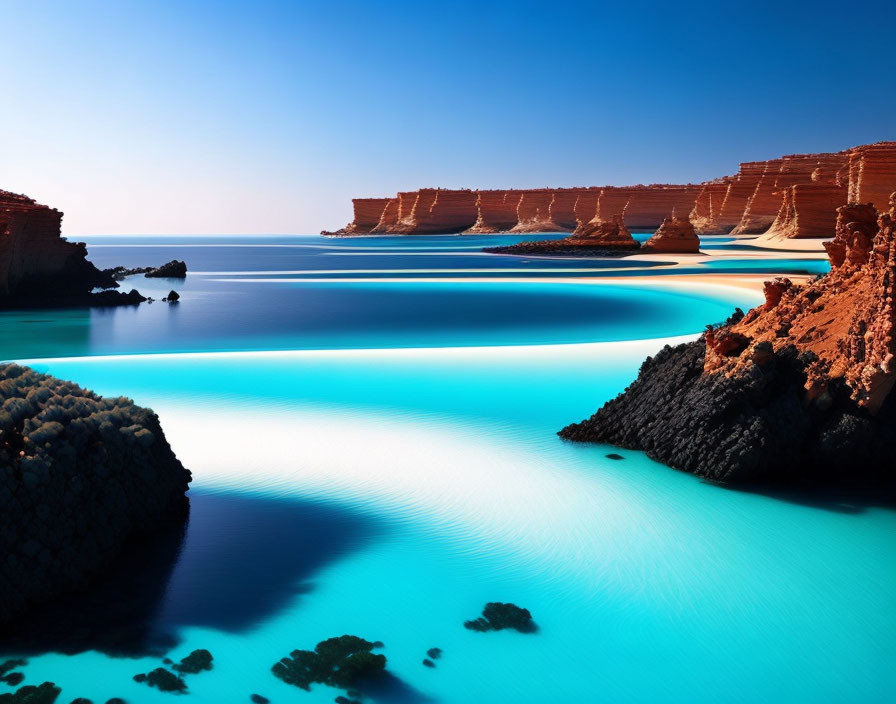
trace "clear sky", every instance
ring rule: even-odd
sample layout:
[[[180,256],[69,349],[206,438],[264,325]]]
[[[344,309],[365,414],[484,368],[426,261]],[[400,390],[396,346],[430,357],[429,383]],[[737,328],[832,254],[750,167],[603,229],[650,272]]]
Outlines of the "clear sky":
[[[387,195],[424,186],[491,188],[701,181],[735,171],[739,162],[797,152],[834,150],[896,136],[896,2],[563,2],[303,2],[0,0],[2,34],[0,188],[25,193],[65,211],[65,233],[300,233],[341,226],[351,218],[350,197]]]

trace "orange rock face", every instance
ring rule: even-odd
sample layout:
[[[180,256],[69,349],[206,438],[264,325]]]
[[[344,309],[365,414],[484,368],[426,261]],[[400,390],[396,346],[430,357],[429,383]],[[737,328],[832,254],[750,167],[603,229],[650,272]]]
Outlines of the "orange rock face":
[[[833,184],[811,183],[792,186],[783,190],[783,200],[778,214],[766,234],[787,238],[799,238],[830,237],[835,228],[837,217],[837,210],[847,199],[847,187]]]
[[[653,185],[628,187],[629,202],[625,212],[625,219],[629,228],[638,231],[648,231],[657,229],[666,218],[670,217],[674,212],[689,213],[693,208],[702,187],[696,184],[677,185],[655,184]]]
[[[377,225],[371,231],[371,233],[387,233],[398,223],[399,203],[398,197],[387,200]]]
[[[737,373],[756,361],[755,354],[763,354],[762,342],[776,351],[790,345],[815,356],[808,368],[806,387],[809,399],[823,403],[829,384],[838,379],[844,380],[858,404],[874,413],[890,392],[896,379],[896,336],[896,290],[896,194],[892,194],[889,212],[879,215],[872,205],[852,205],[838,207],[834,240],[826,244],[832,267],[831,273],[809,284],[798,286],[783,278],[765,284],[766,304],[752,310],[739,321],[707,334],[704,368],[707,372]]]
[[[379,225],[385,209],[392,199],[386,198],[352,198],[354,216],[352,222],[344,228],[334,233],[327,233],[338,235],[354,235],[370,233]]]
[[[887,210],[890,195],[896,188],[896,142],[881,142],[873,144],[860,146],[849,150],[848,177],[849,201],[856,203],[870,203],[879,210]]]
[[[520,233],[558,232],[563,231],[562,226],[553,219],[554,215],[555,191],[544,189],[537,189],[522,192],[517,209],[517,222],[509,232]]]
[[[660,253],[698,253],[700,245],[699,239],[694,229],[693,225],[687,217],[681,218],[674,214],[670,217],[665,219],[660,227],[656,232],[643,246],[645,250]]]
[[[518,223],[518,207],[522,191],[498,190],[477,191],[477,221],[466,232],[473,234],[479,233],[488,234],[508,231]]]
[[[462,232],[474,226],[477,220],[476,192],[468,190],[422,189],[416,192],[404,192],[398,194],[398,220],[387,232],[394,234],[433,234]]]
[[[738,173],[696,185],[655,184],[643,186],[475,191],[432,189],[398,193],[396,198],[355,199],[355,220],[337,234],[387,233],[412,234],[468,232],[473,233],[515,232],[524,233],[570,231],[581,237],[604,222],[612,222],[613,214],[623,214],[628,227],[637,231],[657,229],[673,212],[688,213],[697,234],[775,234],[787,237],[833,237],[834,209],[848,202],[872,203],[879,209],[886,209],[888,196],[896,187],[896,142],[879,142],[839,152],[789,155],[774,159],[741,163]],[[602,217],[599,211],[601,194],[606,201],[604,211],[618,211]],[[622,211],[617,201],[625,202]]]
[[[586,234],[573,234],[560,241],[565,245],[574,247],[578,246],[592,248],[623,249],[638,249],[640,245],[632,236],[625,224],[623,213],[616,213],[606,219],[591,224]]]

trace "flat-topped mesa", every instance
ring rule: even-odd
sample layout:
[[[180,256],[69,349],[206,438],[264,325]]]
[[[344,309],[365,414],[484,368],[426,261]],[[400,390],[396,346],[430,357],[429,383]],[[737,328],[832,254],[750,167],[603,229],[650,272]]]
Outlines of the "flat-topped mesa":
[[[896,372],[896,192],[891,196],[889,212],[879,215],[871,204],[838,207],[834,241],[825,244],[832,266],[830,273],[801,286],[781,277],[765,284],[766,302],[744,315],[738,311],[721,327],[709,327],[701,339],[672,348],[668,346],[643,364],[636,381],[587,420],[564,428],[560,435],[575,440],[602,442],[645,451],[653,458],[679,469],[724,483],[859,482],[893,482],[896,478],[896,394],[892,394]]]
[[[57,305],[93,303],[102,304],[132,303],[143,297],[108,292],[91,298],[93,288],[116,288],[118,284],[87,260],[86,244],[67,242],[61,235],[62,213],[25,196],[0,190],[0,307],[27,306],[52,303]]]
[[[368,234],[378,226],[388,203],[393,199],[385,198],[353,198],[353,219],[347,226],[334,232],[323,231],[321,234],[337,236],[346,236]]]
[[[666,218],[651,238],[646,241],[642,248],[646,251],[656,253],[699,253],[700,241],[694,229],[693,225],[687,217],[678,217],[674,211],[671,217]]]
[[[477,193],[470,190],[421,189],[416,192],[403,192],[398,194],[399,205],[397,223],[387,231],[392,234],[435,234],[458,233],[473,227],[477,220],[478,215],[476,205]]]
[[[869,202],[879,209],[886,209],[888,194],[896,188],[896,142],[879,142],[837,152],[787,155],[773,159],[740,163],[738,173],[699,184],[659,184],[613,187],[501,190],[482,191],[429,189],[399,193],[396,198],[356,199],[354,222],[336,234],[390,233],[395,234],[478,233],[514,232],[525,233],[573,231],[579,237],[602,221],[598,212],[600,195],[611,192],[626,202],[624,215],[627,226],[635,231],[655,230],[674,211],[688,214],[697,234],[770,234],[785,237],[833,237],[834,212],[828,201],[838,197],[832,187],[842,188],[845,193],[833,207],[850,202]]]

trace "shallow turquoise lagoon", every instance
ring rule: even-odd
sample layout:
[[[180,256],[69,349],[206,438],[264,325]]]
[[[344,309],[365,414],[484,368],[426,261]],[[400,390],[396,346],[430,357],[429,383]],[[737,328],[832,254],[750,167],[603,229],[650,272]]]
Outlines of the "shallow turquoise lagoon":
[[[113,582],[96,589],[97,600],[115,609],[79,602],[35,644],[7,652],[29,654],[26,682],[54,681],[63,688],[62,702],[82,695],[100,703],[115,695],[129,702],[168,702],[173,697],[139,685],[130,678],[159,665],[164,652],[178,659],[196,647],[211,649],[216,668],[188,679],[191,702],[247,702],[254,692],[278,702],[330,702],[342,692],[320,686],[307,693],[274,679],[270,666],[291,651],[346,632],[382,641],[393,679],[364,697],[370,702],[889,702],[896,687],[895,511],[858,497],[761,495],[720,489],[625,450],[621,461],[607,458],[613,447],[571,445],[554,435],[560,427],[588,415],[632,380],[643,357],[656,352],[671,334],[694,335],[705,323],[758,301],[751,291],[713,286],[471,280],[477,295],[466,297],[459,286],[448,332],[427,350],[408,343],[425,338],[434,315],[431,281],[410,284],[422,313],[407,302],[394,313],[400,324],[378,338],[382,349],[347,349],[336,333],[364,328],[361,316],[343,316],[325,349],[270,350],[277,335],[262,329],[251,352],[226,352],[213,334],[182,343],[186,329],[169,322],[201,300],[202,275],[190,275],[180,307],[148,306],[156,328],[125,327],[101,345],[90,336],[108,324],[88,317],[81,337],[65,338],[60,328],[6,314],[0,321],[20,337],[4,353],[108,395],[126,394],[158,411],[170,443],[194,474],[190,522],[184,535],[165,536],[148,552],[127,556]],[[540,630],[535,634],[470,632],[461,625],[494,599],[529,607]],[[487,296],[511,320],[531,320],[530,337],[502,338],[502,327],[469,324]],[[348,289],[360,308],[391,299],[390,283],[350,282]],[[318,283],[232,284],[275,288],[298,308]],[[532,311],[512,305],[544,294],[552,305]],[[431,647],[445,651],[434,670],[421,665]],[[141,333],[156,343],[151,354],[121,354],[142,349]],[[294,342],[306,334],[290,321],[285,331]],[[563,307],[583,308],[582,318],[562,316]],[[521,344],[590,339],[582,344]],[[240,328],[248,317],[234,314],[232,327]],[[562,324],[551,325],[551,306]]]

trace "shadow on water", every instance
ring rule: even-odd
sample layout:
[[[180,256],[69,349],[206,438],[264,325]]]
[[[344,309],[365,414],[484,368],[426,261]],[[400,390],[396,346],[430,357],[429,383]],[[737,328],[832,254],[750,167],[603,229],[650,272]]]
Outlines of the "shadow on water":
[[[114,656],[161,655],[179,644],[178,631],[183,626],[204,626],[231,632],[243,631],[272,616],[312,589],[311,578],[327,564],[361,547],[381,530],[369,517],[318,502],[226,494],[191,492],[189,518],[167,531],[144,540],[133,541],[106,576],[86,592],[69,596],[13,625],[0,639],[0,653],[34,654],[52,651],[71,654],[93,649]]]
[[[749,486],[741,487],[725,486],[723,489],[758,495],[784,502],[844,514],[860,514],[875,508],[892,510],[896,509],[896,487],[887,485],[869,486],[858,486],[844,485],[823,486],[810,484],[778,487],[760,486]]]
[[[374,679],[366,682],[360,687],[366,699],[384,704],[426,704],[437,701],[424,694],[391,673],[386,671]]]

